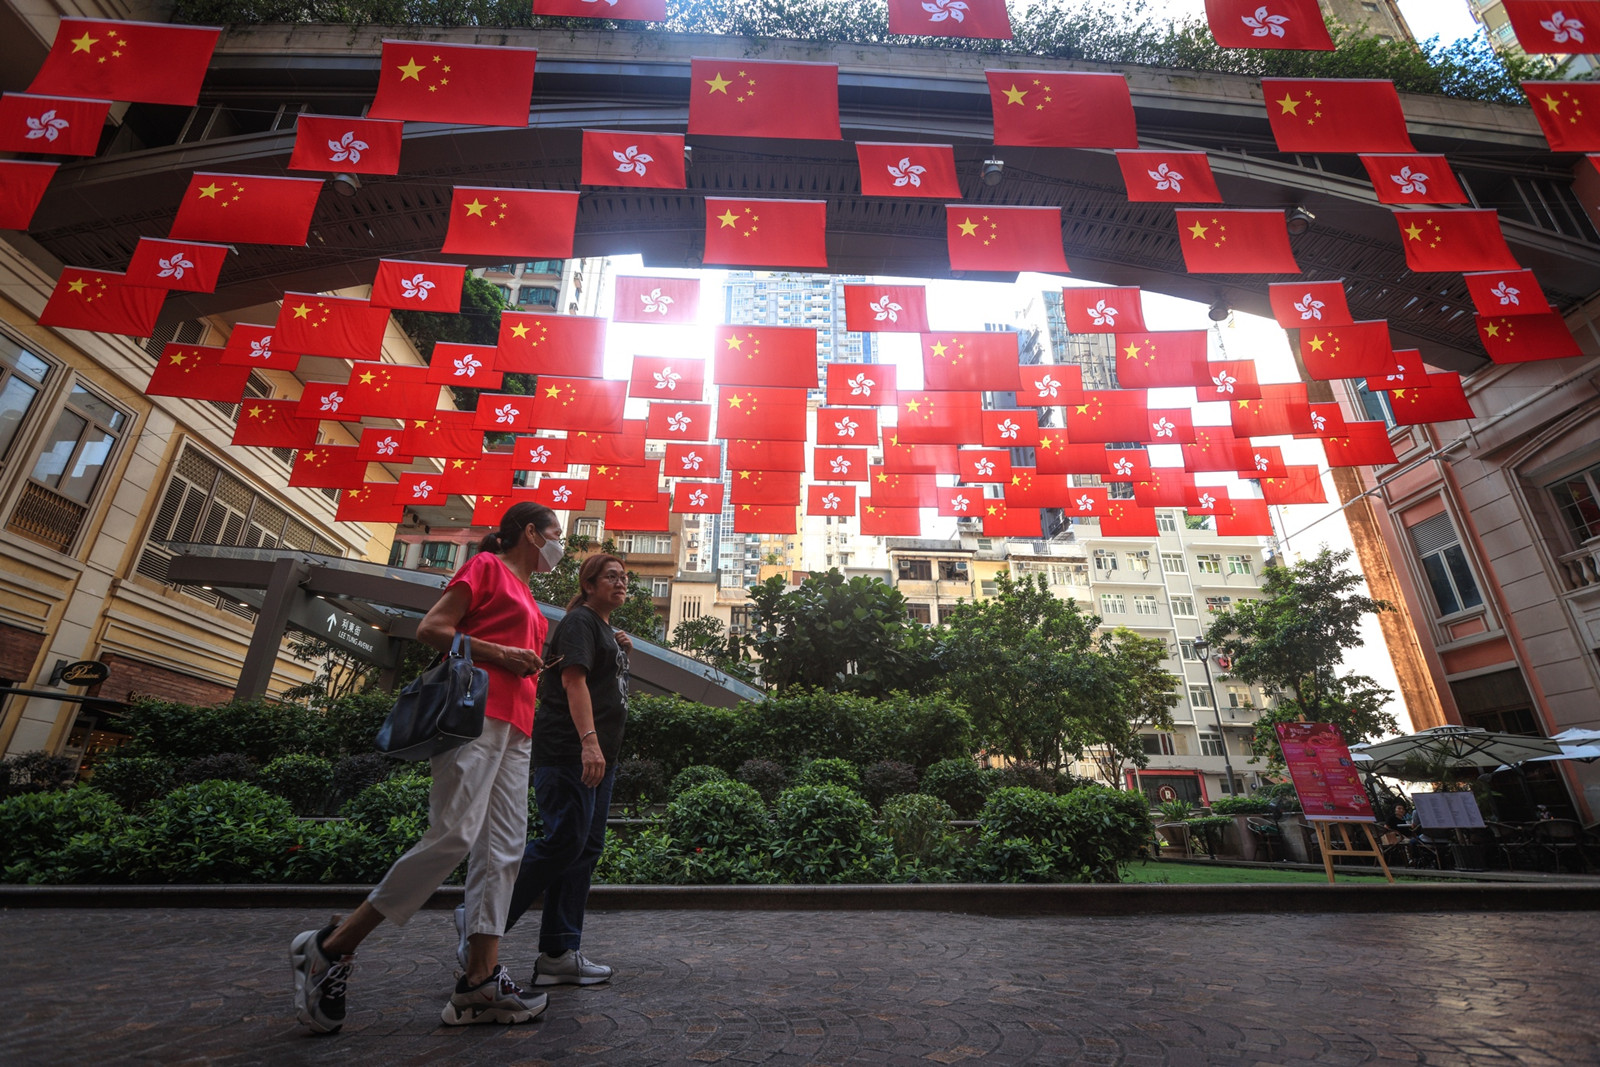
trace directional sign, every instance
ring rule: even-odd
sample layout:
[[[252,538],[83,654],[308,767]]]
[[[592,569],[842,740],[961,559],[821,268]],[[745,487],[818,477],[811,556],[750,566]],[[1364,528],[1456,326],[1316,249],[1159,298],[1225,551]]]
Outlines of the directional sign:
[[[390,666],[394,661],[396,647],[386,635],[358,617],[338,609],[322,598],[297,590],[289,611],[289,626],[325,641],[362,660],[380,666]]]

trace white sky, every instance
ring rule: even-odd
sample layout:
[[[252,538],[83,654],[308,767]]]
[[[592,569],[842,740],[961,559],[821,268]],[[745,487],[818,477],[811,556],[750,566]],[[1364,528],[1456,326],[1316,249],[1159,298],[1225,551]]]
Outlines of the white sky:
[[[1478,33],[1477,25],[1470,15],[1467,0],[1399,0],[1399,6],[1414,35],[1422,42],[1437,35],[1446,43]],[[1151,0],[1151,7],[1156,14],[1165,14],[1170,17],[1203,16],[1204,6],[1203,0]],[[1066,6],[1071,7],[1082,0],[1067,0]]]

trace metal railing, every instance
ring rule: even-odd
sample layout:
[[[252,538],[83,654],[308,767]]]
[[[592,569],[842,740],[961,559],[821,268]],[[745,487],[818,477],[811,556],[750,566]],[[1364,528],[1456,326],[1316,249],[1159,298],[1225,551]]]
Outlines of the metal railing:
[[[87,513],[86,507],[32,481],[25,483],[23,494],[16,505],[7,524],[7,529],[63,552],[72,545]]]

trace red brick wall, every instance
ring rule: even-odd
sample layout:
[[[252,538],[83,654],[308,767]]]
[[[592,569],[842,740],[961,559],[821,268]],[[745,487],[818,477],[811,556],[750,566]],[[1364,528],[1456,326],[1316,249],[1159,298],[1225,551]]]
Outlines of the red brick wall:
[[[222,685],[117,654],[108,653],[99,657],[110,669],[109,679],[94,689],[94,694],[116,700],[130,700],[138,696],[148,696],[201,706],[223,703],[232,698],[233,690]]]
[[[44,635],[0,623],[0,678],[6,678],[16,682],[22,682],[28,679],[44,641]]]

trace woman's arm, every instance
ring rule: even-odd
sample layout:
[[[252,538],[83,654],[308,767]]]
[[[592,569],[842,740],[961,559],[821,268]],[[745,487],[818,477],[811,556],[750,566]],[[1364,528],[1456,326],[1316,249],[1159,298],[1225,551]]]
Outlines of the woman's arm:
[[[442,652],[450,651],[460,623],[470,608],[471,591],[466,585],[459,584],[449,587],[418,624],[417,640]],[[536,650],[514,648],[475,637],[470,637],[470,653],[474,661],[493,664],[519,675],[531,675],[540,669],[542,662]]]
[[[567,699],[569,711],[575,728],[579,734],[582,747],[582,784],[591,788],[598,786],[604,777],[606,765],[594,724],[593,708],[587,684],[587,669],[579,665],[562,668],[561,680]]]

